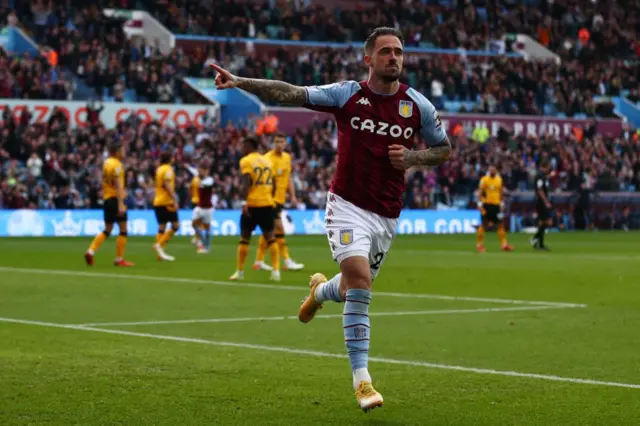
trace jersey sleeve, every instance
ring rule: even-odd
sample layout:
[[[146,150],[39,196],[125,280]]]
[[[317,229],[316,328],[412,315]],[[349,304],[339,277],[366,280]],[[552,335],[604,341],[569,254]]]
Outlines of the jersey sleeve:
[[[446,133],[444,129],[439,115],[436,109],[428,99],[411,87],[406,93],[416,102],[420,112],[421,124],[421,135],[428,145],[433,146],[441,144],[447,137]]]
[[[483,177],[482,177],[479,183],[479,189],[482,191],[486,189],[486,176],[485,176]]]
[[[326,112],[334,112],[342,108],[355,93],[361,89],[360,84],[354,81],[344,81],[346,82],[335,83],[318,86],[309,86],[305,87],[307,95],[307,101],[304,106],[309,109]]]
[[[253,170],[250,161],[246,158],[244,158],[240,160],[240,166],[241,174],[243,175],[247,174],[251,175]]]

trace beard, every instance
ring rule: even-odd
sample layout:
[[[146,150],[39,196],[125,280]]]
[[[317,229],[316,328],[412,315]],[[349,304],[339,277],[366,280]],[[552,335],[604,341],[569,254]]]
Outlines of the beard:
[[[395,82],[399,80],[401,75],[401,71],[399,67],[398,69],[386,69],[380,72],[374,74],[378,77],[378,78],[387,83],[391,83]]]

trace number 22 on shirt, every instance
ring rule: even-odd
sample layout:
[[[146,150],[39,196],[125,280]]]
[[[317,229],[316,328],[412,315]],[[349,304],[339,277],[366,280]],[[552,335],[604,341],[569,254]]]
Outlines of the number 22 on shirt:
[[[273,180],[272,165],[270,161],[260,154],[255,152],[243,157],[240,161],[241,175],[250,175],[252,184],[246,201],[249,207],[265,207],[274,205],[273,194]]]

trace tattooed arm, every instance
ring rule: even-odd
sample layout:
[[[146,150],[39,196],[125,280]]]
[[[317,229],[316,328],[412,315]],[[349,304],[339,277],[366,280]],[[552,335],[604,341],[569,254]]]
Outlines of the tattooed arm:
[[[403,171],[415,166],[428,166],[432,167],[437,166],[451,158],[452,148],[448,138],[447,138],[439,144],[431,147],[425,150],[410,150],[401,145],[393,145],[389,146],[389,158],[394,168]]]
[[[275,102],[286,105],[301,106],[306,102],[307,97],[306,90],[302,87],[293,85],[282,81],[245,78],[237,77],[237,87],[246,91],[254,94],[264,101],[271,102]]]
[[[263,101],[272,102],[294,106],[303,106],[307,100],[307,93],[304,87],[297,86],[281,81],[238,77],[215,64],[211,64],[211,67],[215,69],[218,73],[215,81],[217,89],[221,90],[231,88],[239,88],[256,95]]]
[[[447,138],[440,144],[429,148],[425,150],[413,151],[415,150],[408,150],[404,151],[404,169],[415,166],[436,166],[446,161],[451,157],[452,149],[449,139]]]

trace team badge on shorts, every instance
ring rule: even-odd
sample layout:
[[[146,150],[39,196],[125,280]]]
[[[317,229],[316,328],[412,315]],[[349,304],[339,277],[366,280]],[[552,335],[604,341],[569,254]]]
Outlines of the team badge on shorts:
[[[412,116],[413,108],[413,102],[410,101],[400,100],[399,105],[399,114],[400,116],[405,118],[409,118]]]
[[[345,230],[340,230],[340,241],[341,245],[345,246],[351,244],[353,241],[353,230],[349,229],[343,229]]]

